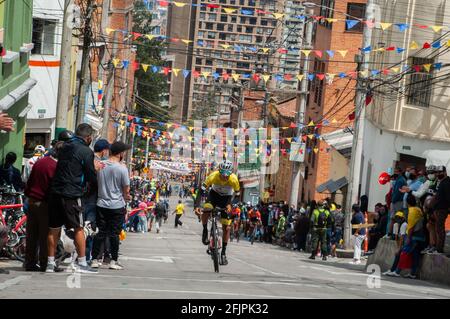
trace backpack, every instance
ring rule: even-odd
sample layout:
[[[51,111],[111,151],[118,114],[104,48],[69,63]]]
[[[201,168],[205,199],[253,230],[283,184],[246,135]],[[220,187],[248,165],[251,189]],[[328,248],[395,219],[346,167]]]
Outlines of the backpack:
[[[327,222],[328,217],[326,213],[326,210],[319,210],[319,215],[317,221],[317,227],[320,228],[326,228]]]

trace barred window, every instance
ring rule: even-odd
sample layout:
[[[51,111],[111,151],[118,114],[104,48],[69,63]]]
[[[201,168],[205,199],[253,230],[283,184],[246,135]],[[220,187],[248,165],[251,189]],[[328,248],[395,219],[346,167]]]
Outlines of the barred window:
[[[322,0],[321,5],[320,12],[320,16],[326,18],[333,18],[334,14],[334,10],[335,0]],[[322,19],[319,23],[329,29],[333,28],[332,27],[332,23],[328,22],[326,19]]]
[[[420,72],[415,72],[410,75],[409,80],[407,84],[407,104],[417,106],[425,107],[429,107],[430,105],[432,90],[432,81],[433,71],[427,72],[421,68]],[[410,60],[410,65],[415,66],[420,66],[434,63],[434,59],[413,57]]]

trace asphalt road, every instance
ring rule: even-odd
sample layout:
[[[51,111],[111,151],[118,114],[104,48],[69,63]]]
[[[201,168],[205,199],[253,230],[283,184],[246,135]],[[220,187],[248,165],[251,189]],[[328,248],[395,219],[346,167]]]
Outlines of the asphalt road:
[[[102,268],[97,275],[73,275],[69,273],[48,274],[24,272],[17,261],[0,260],[0,268],[10,269],[10,274],[0,274],[0,298],[165,298],[218,298],[365,298],[450,298],[450,291],[448,287],[417,280],[381,277],[378,289],[364,269],[364,265],[348,265],[349,259],[343,259],[324,261],[320,260],[310,261],[308,255],[268,244],[256,243],[252,246],[248,241],[233,242],[229,244],[228,253],[229,265],[221,267],[219,274],[214,273],[211,259],[206,253],[205,246],[200,242],[201,226],[192,212],[190,201],[187,201],[188,213],[182,218],[184,225],[176,230],[173,226],[174,216],[170,217],[167,223],[163,225],[163,233],[129,234],[121,246],[121,263],[126,267],[121,272]],[[172,198],[171,208],[174,208],[175,198]]]

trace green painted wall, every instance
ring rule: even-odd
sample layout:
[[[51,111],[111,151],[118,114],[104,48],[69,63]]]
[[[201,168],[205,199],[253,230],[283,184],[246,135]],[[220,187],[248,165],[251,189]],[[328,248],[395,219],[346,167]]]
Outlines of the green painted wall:
[[[30,43],[32,38],[32,10],[33,4],[32,0],[8,0],[1,3],[0,8],[0,25],[3,25],[5,34],[4,39],[4,47],[8,50],[16,52],[20,52],[20,47],[25,43]],[[16,165],[20,170],[22,162],[25,131],[25,119],[17,117],[28,104],[28,96],[26,96],[14,104],[7,112],[16,122],[15,131],[7,134],[0,134],[0,161],[2,161],[6,153],[13,150],[17,155],[18,159]],[[30,77],[30,73],[28,63],[28,55],[21,54],[21,58],[7,64],[0,63],[0,99],[4,97],[10,92],[14,90]]]

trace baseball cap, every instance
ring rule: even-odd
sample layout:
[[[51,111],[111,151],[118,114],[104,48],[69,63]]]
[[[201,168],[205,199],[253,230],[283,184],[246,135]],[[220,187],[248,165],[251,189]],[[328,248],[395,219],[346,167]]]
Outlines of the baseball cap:
[[[94,152],[100,152],[106,149],[110,149],[111,148],[111,144],[105,139],[101,139],[97,141],[94,146]]]
[[[404,218],[405,217],[404,212],[400,211],[397,211],[395,215],[397,218],[397,216],[401,218]]]
[[[111,146],[110,151],[112,155],[117,155],[130,149],[131,149],[131,146],[124,143],[120,141],[116,141],[118,142],[114,142]]]

